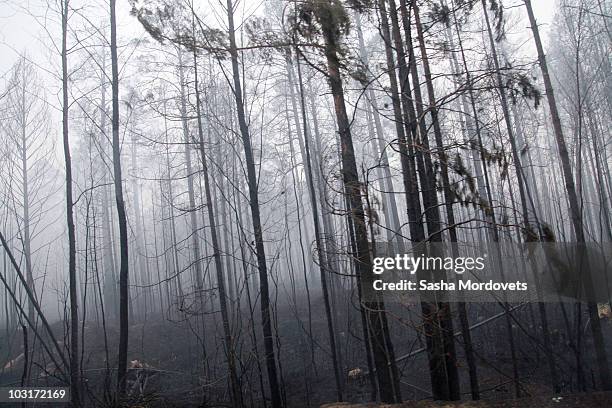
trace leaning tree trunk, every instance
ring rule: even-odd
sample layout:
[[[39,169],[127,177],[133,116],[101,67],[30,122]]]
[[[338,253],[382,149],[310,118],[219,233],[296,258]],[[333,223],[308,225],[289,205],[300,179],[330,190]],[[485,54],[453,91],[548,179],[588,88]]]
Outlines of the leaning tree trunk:
[[[561,122],[549,73],[547,63],[540,36],[539,31],[530,0],[524,0],[533,34],[538,56],[538,61],[541,69],[556,141],[567,194],[568,194],[570,214],[575,235],[578,242],[583,244],[586,240],[584,230],[583,219],[577,195],[568,152],[563,133]],[[595,351],[601,385],[604,390],[612,389],[610,374],[604,340],[596,302],[588,302],[588,311],[590,319]],[[585,283],[592,286],[592,282]],[[591,289],[587,287],[587,293]]]

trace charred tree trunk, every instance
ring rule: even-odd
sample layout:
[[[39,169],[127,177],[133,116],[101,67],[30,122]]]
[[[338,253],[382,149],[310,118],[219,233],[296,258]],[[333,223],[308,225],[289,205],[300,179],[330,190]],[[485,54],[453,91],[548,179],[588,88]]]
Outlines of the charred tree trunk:
[[[69,286],[70,308],[70,368],[71,402],[76,407],[80,406],[79,354],[78,349],[79,344],[78,333],[78,299],[76,275],[76,245],[75,228],[73,212],[73,190],[72,167],[69,136],[69,124],[68,79],[67,44],[69,8],[69,0],[63,0],[62,5],[62,49],[61,53],[62,65],[62,124],[63,146],[66,174],[66,216],[69,246]]]
[[[430,112],[434,130],[434,135],[440,163],[448,230],[451,243],[455,243],[458,241],[455,225],[455,216],[453,210],[454,195],[451,190],[448,169],[448,158],[444,149],[441,126],[439,122],[432,76],[424,36],[423,29],[421,24],[418,5],[414,1],[412,4],[417,32],[428,96],[429,105],[428,109]],[[454,336],[452,325],[447,325],[450,320],[450,306],[446,303],[443,308],[446,312],[445,317],[447,323],[444,328],[443,336],[445,345],[447,372],[449,376],[450,390],[451,399],[460,399],[459,377],[457,372],[456,357],[454,346]],[[473,389],[472,393],[478,398],[478,383],[468,318],[465,303],[460,301],[457,305],[459,311],[465,350],[469,368],[471,385]],[[404,29],[408,32],[410,27],[404,11],[402,15],[404,23]],[[453,256],[458,257],[457,247],[453,244]],[[405,10],[405,0],[400,0],[403,10]],[[412,66],[417,66],[413,58]],[[416,88],[419,84],[413,84]]]
[[[126,392],[126,384],[128,341],[128,314],[129,292],[128,282],[129,272],[127,218],[123,193],[121,159],[121,150],[119,130],[119,72],[117,51],[116,14],[115,5],[117,0],[110,0],[110,15],[111,37],[110,43],[112,75],[111,80],[112,84],[112,140],[114,184],[119,227],[120,253],[119,298],[119,314],[120,324],[117,379],[118,394],[120,399],[124,397]]]
[[[184,68],[182,56],[182,52],[179,48],[178,52],[180,91],[180,110],[184,147],[185,166],[188,191],[189,208],[188,209],[191,232],[190,234],[192,246],[194,271],[193,280],[195,284],[195,303],[197,307],[196,313],[200,314],[204,312],[202,299],[203,295],[203,280],[200,243],[199,238],[199,228],[197,220],[197,212],[194,186],[191,150],[191,142],[187,118],[187,94],[184,75]]]
[[[343,181],[347,198],[354,231],[355,245],[355,265],[357,278],[362,286],[371,286],[373,274],[364,209],[361,194],[362,185],[359,180],[350,124],[345,106],[344,91],[340,71],[340,63],[338,55],[338,45],[337,29],[328,23],[333,21],[330,5],[324,3],[319,11],[325,45],[324,50],[327,66],[327,73],[333,98],[340,139]],[[393,349],[388,330],[384,305],[380,298],[362,300],[367,311],[370,341],[377,375],[380,399],[384,402],[401,402]]]
[[[300,100],[304,134],[305,167],[311,202],[311,209],[313,220],[315,236],[316,248],[319,259],[321,285],[323,294],[329,339],[333,365],[334,369],[334,377],[336,384],[336,390],[338,401],[343,401],[342,385],[338,355],[335,334],[333,317],[331,311],[328,284],[329,276],[333,276],[334,271],[326,253],[326,248],[323,242],[322,235],[322,231],[319,218],[319,212],[312,168],[310,145],[310,132],[307,121],[304,90],[302,76],[299,52],[296,47],[297,68]]]
[[[201,104],[198,77],[197,55],[195,47],[193,51],[194,73],[194,84],[196,99],[196,111],[198,131],[198,145],[202,167],[206,202],[213,254],[217,279],[217,283],[219,294],[219,299],[224,337],[225,352],[228,365],[233,406],[239,408],[243,406],[242,394],[236,364],[236,352],[230,326],[230,319],[228,309],[228,300],[225,287],[225,280],[223,264],[221,258],[218,233],[212,198],[208,165],[205,149],[201,111]],[[228,268],[225,272],[229,275],[230,269]],[[228,281],[231,281],[231,276],[227,275]]]
[[[384,193],[385,201],[385,215],[388,225],[387,238],[390,244],[394,240],[397,247],[397,253],[405,253],[404,240],[401,233],[401,227],[394,190],[393,181],[386,149],[384,134],[378,110],[378,104],[372,86],[367,89],[368,106],[366,108],[368,127],[368,131],[372,138],[371,144],[373,153],[377,156],[380,156],[379,173],[379,181],[381,193]],[[369,57],[365,47],[361,25],[361,18],[359,13],[355,13],[356,26],[357,30],[360,54],[363,64],[367,66],[369,62]],[[373,119],[374,126],[373,128],[371,118]]]
[[[420,149],[427,149],[424,123],[420,121],[420,129],[412,100],[409,81],[409,71],[400,30],[397,8],[394,0],[389,0],[389,15],[391,19],[391,29],[388,25],[385,3],[381,1],[381,18],[383,22],[386,41],[393,41],[398,57],[399,88],[393,72],[392,86],[396,95],[398,115],[404,125],[402,132],[398,134],[400,141],[400,154],[408,163],[404,171],[404,179],[407,195],[409,191],[408,203],[412,242],[418,243],[427,240],[421,214],[421,206],[417,181],[417,167],[422,192],[428,231],[433,241],[441,238],[439,231],[439,216],[436,205],[435,188],[431,180],[432,174],[431,160],[426,157]],[[451,400],[451,380],[448,374],[441,329],[443,329],[440,319],[443,310],[433,298],[421,297],[422,318],[424,325],[423,329],[427,344],[429,368],[434,399]],[[417,104],[422,104],[417,82],[413,79]],[[392,56],[387,55],[389,69],[395,70]],[[418,279],[431,279],[431,275],[424,271],[420,272],[423,276]],[[404,114],[400,113],[402,106]],[[422,142],[424,146],[418,146]]]
[[[586,239],[584,231],[583,219],[573,176],[568,152],[564,137],[560,118],[545,55],[540,37],[539,31],[530,0],[524,0],[530,23],[538,55],[538,60],[542,74],[556,141],[557,149],[561,164],[565,186],[569,201],[569,207],[572,224],[576,239],[580,243],[584,243]],[[588,310],[595,351],[600,380],[602,389],[607,390],[612,389],[608,360],[596,302],[588,302]],[[585,284],[592,286],[592,281]],[[587,287],[587,292],[591,289]]]
[[[260,293],[261,298],[260,302],[265,355],[268,378],[273,408],[280,408],[282,404],[277,372],[270,308],[270,299],[268,283],[268,276],[258,195],[258,184],[254,158],[248,126],[246,119],[238,59],[238,53],[235,36],[234,13],[234,5],[232,0],[227,0],[229,47],[232,68],[233,84],[233,91],[237,112],[240,133],[245,155],[250,206],[254,233],[254,239],[259,273]]]

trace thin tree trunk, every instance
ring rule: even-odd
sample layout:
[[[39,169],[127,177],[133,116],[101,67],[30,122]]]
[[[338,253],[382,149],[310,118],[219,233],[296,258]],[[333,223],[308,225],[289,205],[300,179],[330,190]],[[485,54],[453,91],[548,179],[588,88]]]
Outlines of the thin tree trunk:
[[[299,51],[296,46],[296,52],[298,79],[300,100],[304,133],[305,166],[310,199],[311,199],[311,209],[315,233],[316,250],[319,257],[319,263],[321,284],[324,302],[332,360],[334,371],[334,376],[338,401],[343,401],[342,386],[335,335],[333,318],[330,307],[330,299],[328,285],[328,277],[333,275],[334,272],[326,254],[322,238],[322,233],[319,218],[319,213],[311,163],[310,140],[310,131],[307,124],[304,90],[303,85]],[[293,88],[293,83],[289,85]]]
[[[223,264],[221,258],[216,222],[212,199],[209,175],[208,163],[205,151],[203,128],[201,114],[201,105],[198,78],[197,56],[195,46],[193,53],[195,81],[194,84],[196,99],[196,108],[198,131],[198,143],[202,167],[207,210],[217,280],[224,338],[225,353],[228,365],[233,406],[242,408],[243,404],[241,389],[236,367],[236,362],[234,342],[231,331],[228,308],[228,300],[225,288],[225,280]],[[225,272],[230,273],[229,267]],[[228,280],[232,278],[228,276]]]
[[[201,260],[201,252],[199,236],[199,228],[197,220],[197,214],[194,187],[192,161],[191,160],[191,143],[187,118],[187,94],[184,75],[184,69],[182,55],[182,51],[178,49],[180,91],[180,111],[184,148],[185,166],[188,192],[189,208],[188,208],[190,224],[190,236],[192,245],[193,257],[193,264],[195,273],[192,278],[195,284],[194,288],[195,294],[196,313],[203,313],[203,278]],[[204,357],[206,357],[205,347],[204,349]]]
[[[371,139],[372,151],[376,156],[380,156],[379,171],[379,182],[381,191],[387,204],[385,206],[385,216],[387,217],[388,239],[390,244],[394,239],[397,246],[397,253],[405,253],[404,240],[401,233],[401,226],[397,206],[393,184],[393,179],[390,168],[386,147],[385,140],[376,98],[372,87],[368,87],[367,92],[367,96],[369,104],[366,108],[368,127]],[[360,57],[366,66],[369,64],[369,57],[365,47],[361,25],[361,18],[359,13],[355,13],[355,17],[360,51]],[[370,116],[373,118],[375,131],[372,127]]]
[[[112,143],[115,196],[117,209],[119,228],[120,250],[119,303],[119,314],[120,324],[117,379],[118,395],[120,399],[124,397],[126,392],[127,357],[128,351],[128,313],[129,291],[128,282],[129,272],[127,219],[123,194],[121,159],[121,150],[119,130],[119,71],[117,53],[117,44],[115,0],[110,0],[110,14],[111,36],[110,44],[111,52],[112,81]]]
[[[68,88],[67,37],[69,9],[69,0],[64,0],[62,4],[62,49],[61,53],[62,61],[62,123],[63,145],[66,174],[66,216],[68,233],[69,249],[69,286],[70,308],[70,366],[71,402],[76,407],[80,407],[80,393],[78,348],[79,344],[78,333],[78,300],[76,276],[76,248],[75,227],[73,214],[72,167],[69,138],[68,121],[69,117]]]
[[[263,334],[266,364],[273,408],[280,408],[282,404],[277,373],[270,308],[270,300],[268,282],[268,276],[258,195],[258,183],[250,135],[246,119],[239,68],[238,53],[235,36],[234,15],[234,5],[232,0],[227,0],[228,30],[230,47],[229,48],[231,60],[233,81],[233,92],[237,111],[240,133],[245,154],[249,195],[249,201],[253,225],[260,284],[260,302]]]

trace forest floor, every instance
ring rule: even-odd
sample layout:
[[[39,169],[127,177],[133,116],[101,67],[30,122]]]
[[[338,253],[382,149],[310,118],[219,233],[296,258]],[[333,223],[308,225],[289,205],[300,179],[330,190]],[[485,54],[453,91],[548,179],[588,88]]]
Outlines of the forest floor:
[[[200,407],[205,394],[209,404],[228,405],[227,383],[223,380],[227,369],[222,344],[217,336],[202,336],[202,333],[221,333],[219,316],[215,313],[206,316],[204,328],[198,319],[172,318],[151,313],[146,316],[135,317],[130,327],[129,361],[139,363],[145,367],[146,385],[141,393],[137,388],[130,387],[135,406],[175,408]],[[480,339],[474,343],[481,354],[478,367],[483,401],[439,404],[428,400],[430,388],[426,352],[401,362],[403,385],[402,394],[407,402],[394,408],[535,408],[612,407],[612,394],[597,393],[571,394],[575,387],[566,368],[563,385],[568,395],[557,402],[553,401],[544,358],[525,336],[516,336],[521,384],[525,394],[542,396],[509,401],[513,392],[511,384],[511,357],[502,339],[503,321],[495,321],[479,329]],[[276,330],[279,334],[278,356],[286,406],[293,408],[312,408],[333,401],[335,393],[332,363],[323,347],[312,348],[307,335],[310,329],[316,342],[325,342],[326,325],[322,298],[312,295],[311,324],[307,325],[309,312],[278,303],[276,310]],[[81,350],[85,390],[90,406],[100,406],[100,400],[106,397],[116,376],[116,355],[119,334],[118,323],[113,319],[106,320],[106,333],[94,316],[80,327],[84,346]],[[23,369],[23,343],[20,330],[0,331],[0,386],[19,385]],[[345,376],[350,369],[367,367],[362,346],[358,339],[359,315],[350,308],[338,311],[340,320],[348,322],[339,328],[338,339],[342,342]],[[240,337],[239,347],[243,371],[243,389],[249,405],[258,406],[262,400],[258,366],[250,336],[244,331]],[[346,379],[345,397],[354,404],[328,404],[326,408],[372,408],[381,406],[363,404],[370,399],[366,378],[353,381]],[[53,386],[56,379],[42,370],[55,370],[37,342],[35,361],[40,362],[32,367],[32,383],[41,386]],[[398,341],[396,355],[405,355],[421,345],[405,326],[396,325],[393,335]],[[474,306],[472,318],[478,322],[496,311]],[[64,325],[58,321],[51,326],[62,346],[66,335]],[[612,321],[604,325],[609,355],[612,355]],[[462,390],[469,390],[467,366],[461,363]],[[248,328],[249,314],[244,310],[234,323]],[[563,337],[555,343],[560,356],[568,352]],[[390,305],[391,310],[401,317],[400,305]],[[528,321],[528,308],[516,317]],[[594,362],[585,357],[585,367],[594,367]],[[142,371],[133,370],[130,379],[132,385],[134,378]],[[206,344],[206,359],[203,359],[202,338]],[[348,304],[346,298],[337,298],[338,304]],[[263,350],[260,335],[258,339],[259,354]],[[561,326],[551,317],[551,327]],[[588,390],[598,385],[587,381]],[[585,340],[584,349],[591,349],[590,343]],[[460,362],[464,359],[459,349]]]
[[[554,396],[541,396],[526,398],[492,401],[473,401],[457,403],[425,401],[410,402],[406,402],[399,404],[361,404],[339,403],[325,404],[320,408],[383,408],[387,407],[392,408],[578,408],[607,408],[612,407],[612,392],[595,392],[589,393],[565,395],[553,397]]]

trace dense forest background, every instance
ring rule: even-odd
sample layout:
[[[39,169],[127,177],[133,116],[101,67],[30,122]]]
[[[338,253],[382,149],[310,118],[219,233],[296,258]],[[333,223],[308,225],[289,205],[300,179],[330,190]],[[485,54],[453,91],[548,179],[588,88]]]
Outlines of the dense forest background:
[[[73,406],[317,406],[325,402],[486,399],[611,390],[608,355],[612,350],[609,303],[579,302],[468,303],[426,299],[408,303],[362,297],[362,285],[372,280],[372,260],[383,243],[401,253],[420,242],[475,243],[591,242],[603,244],[612,241],[611,199],[612,39],[612,3],[607,0],[271,0],[123,0],[95,1],[65,0],[1,1],[0,38],[4,55],[0,75],[0,386],[69,385]],[[19,48],[25,34],[34,32],[35,45]]]

